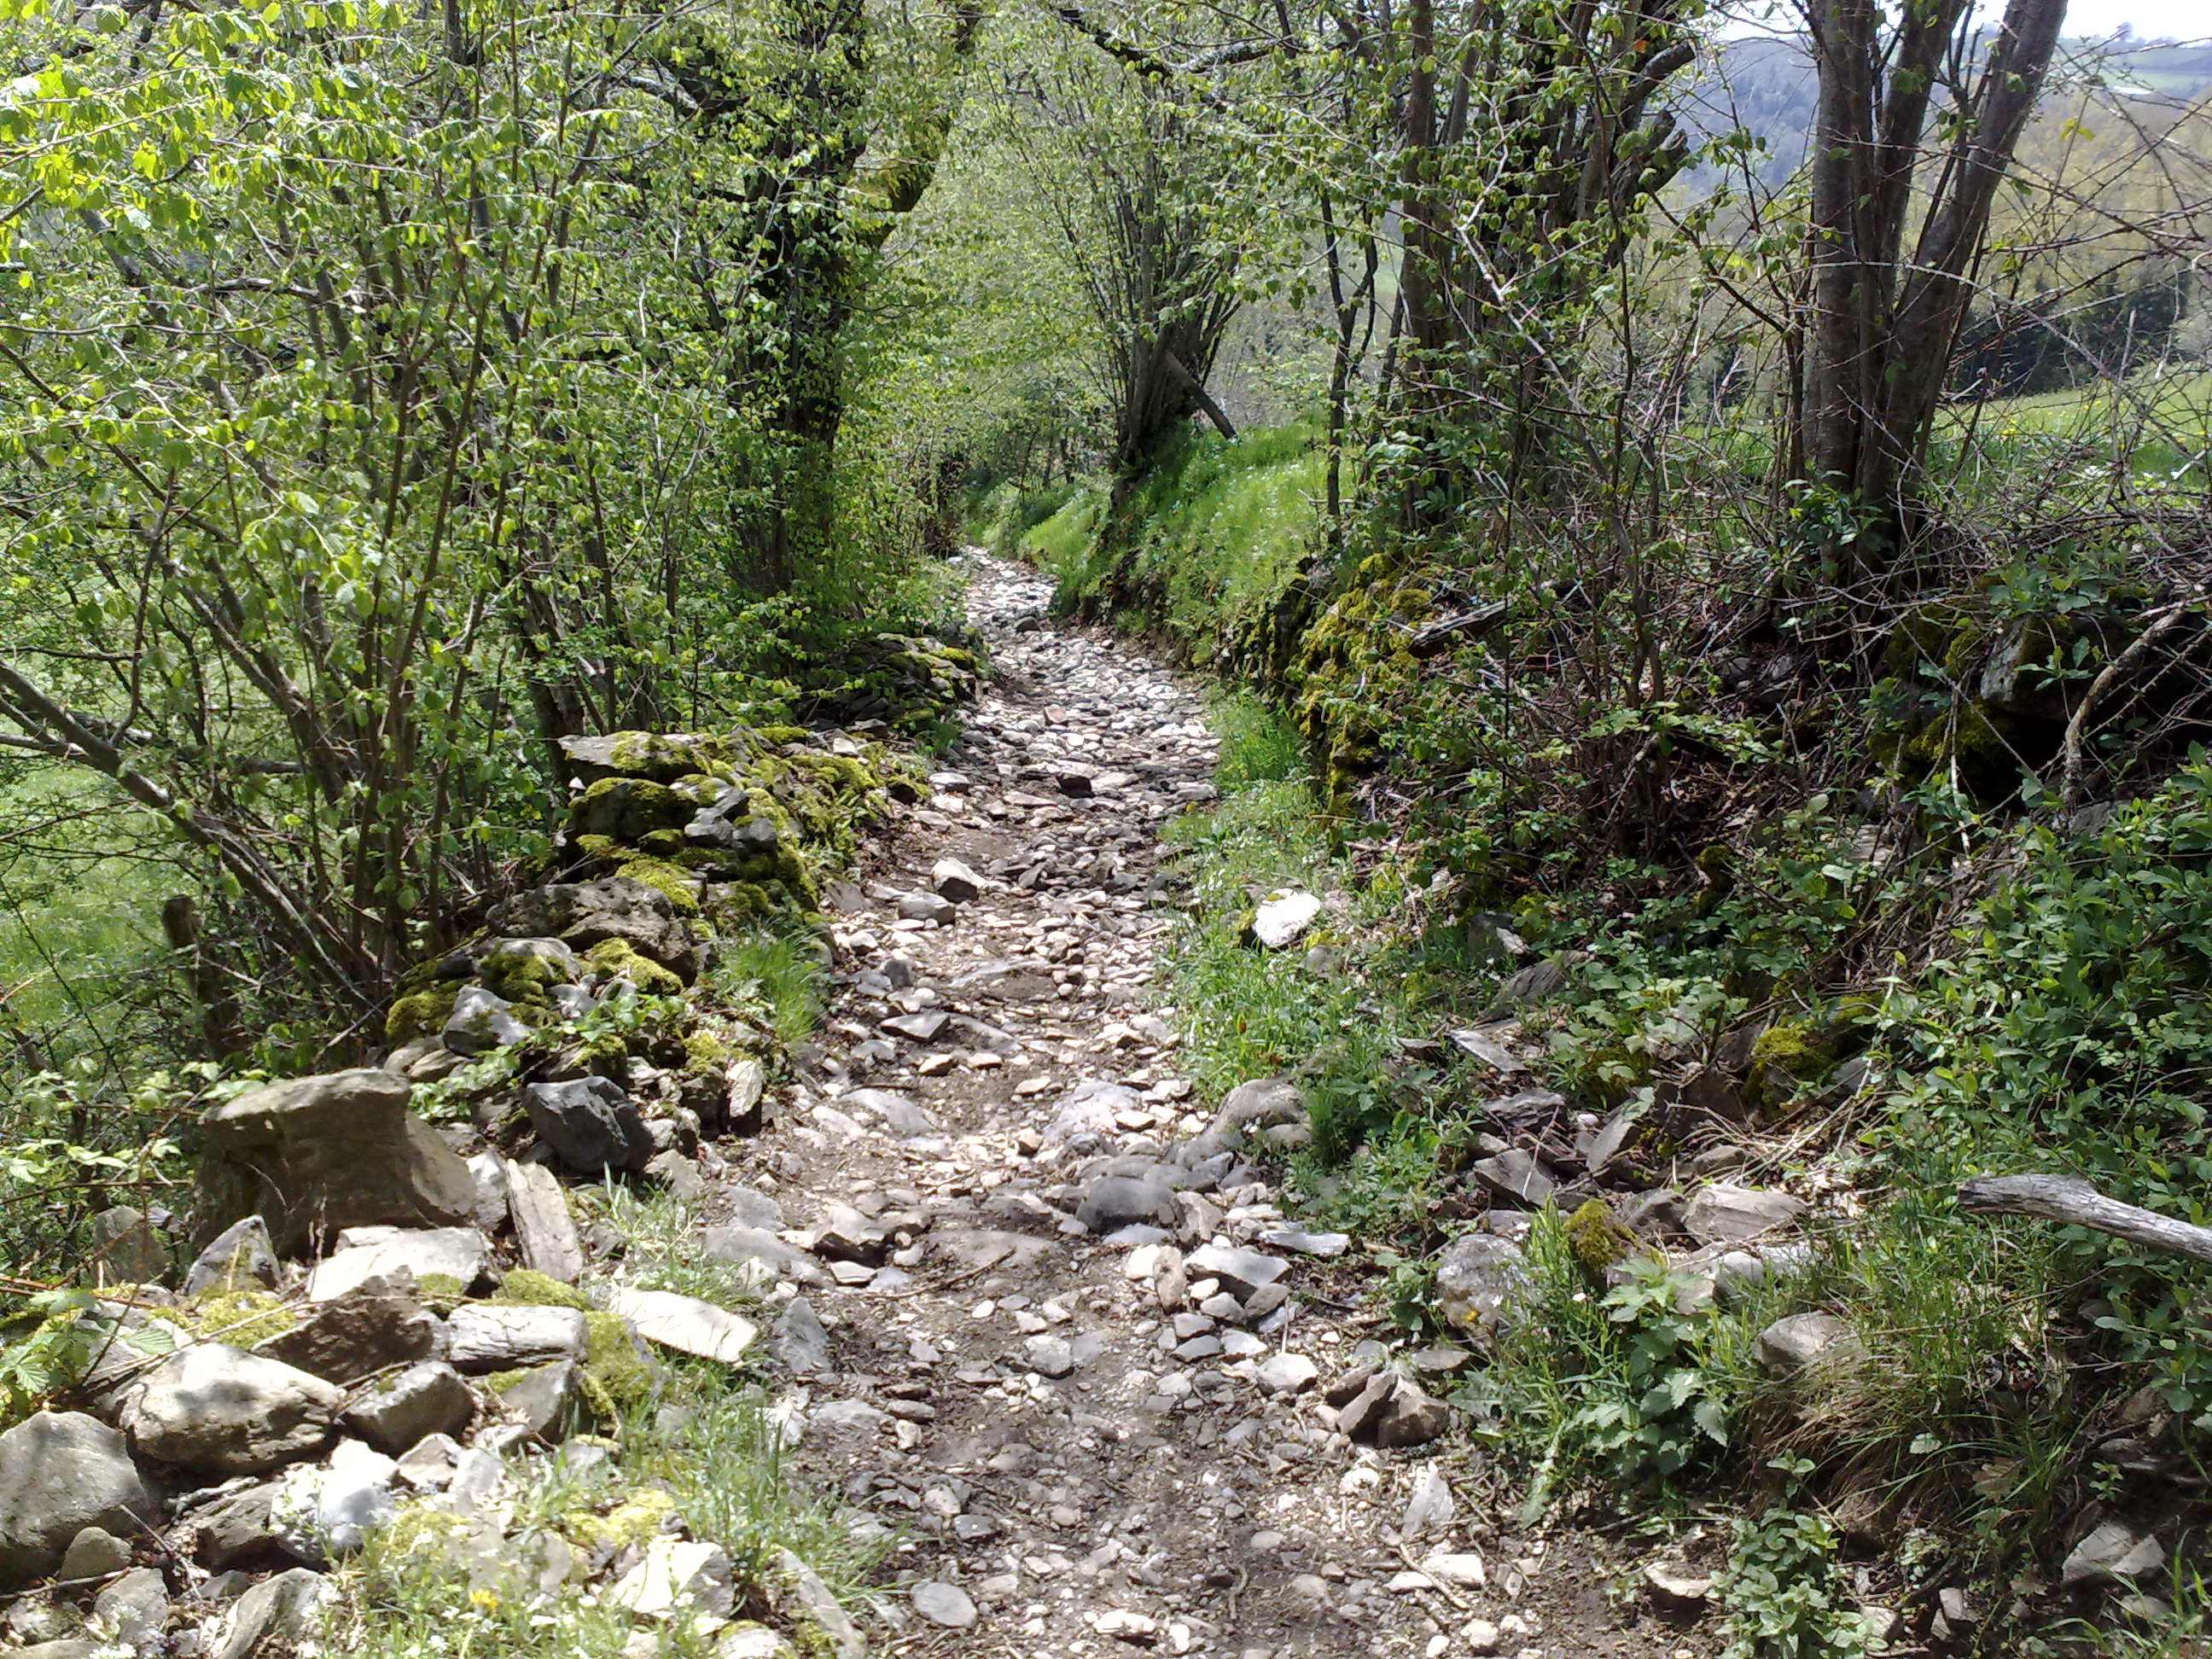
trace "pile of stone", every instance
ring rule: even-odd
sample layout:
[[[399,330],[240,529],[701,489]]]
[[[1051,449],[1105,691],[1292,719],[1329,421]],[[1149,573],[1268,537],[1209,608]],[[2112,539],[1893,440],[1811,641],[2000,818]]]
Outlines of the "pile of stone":
[[[176,1281],[103,1288],[82,1326],[96,1358],[72,1393],[0,1436],[0,1592],[10,1592],[0,1635],[45,1659],[76,1659],[117,1650],[228,1659],[289,1650],[313,1635],[333,1601],[325,1571],[410,1510],[445,1516],[435,1533],[458,1574],[535,1596],[594,1583],[647,1626],[682,1618],[712,1635],[736,1610],[731,1564],[718,1547],[686,1538],[673,1518],[624,1543],[505,1537],[517,1482],[544,1458],[580,1467],[615,1455],[586,1431],[654,1389],[662,1351],[737,1363],[755,1338],[751,1324],[712,1303],[626,1285],[592,1255],[551,1171],[487,1152],[465,1161],[407,1107],[410,1084],[386,1071],[365,1069],[267,1085],[208,1113],[202,1215],[220,1230]],[[775,1652],[736,1626],[750,1654]]]
[[[808,717],[848,722],[887,722],[918,731],[944,719],[977,694],[984,668],[977,651],[935,638],[884,633],[858,641],[821,665],[817,672],[817,684],[801,696]]]
[[[661,892],[679,917],[726,933],[773,914],[811,919],[817,915],[824,872],[849,860],[861,833],[885,821],[894,799],[920,799],[912,766],[882,745],[879,722],[872,731],[811,732],[795,727],[735,728],[710,734],[627,732],[562,740],[573,796],[556,851],[559,871],[578,877],[627,876]]]

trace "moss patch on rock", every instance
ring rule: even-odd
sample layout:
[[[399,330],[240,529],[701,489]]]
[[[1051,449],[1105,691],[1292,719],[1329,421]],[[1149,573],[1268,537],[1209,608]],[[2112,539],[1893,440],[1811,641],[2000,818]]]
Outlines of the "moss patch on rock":
[[[442,1316],[466,1300],[467,1287],[453,1275],[436,1273],[418,1275],[416,1281],[416,1298]]]
[[[586,1316],[589,1340],[583,1379],[595,1407],[611,1422],[623,1411],[634,1408],[649,1401],[661,1377],[659,1369],[641,1348],[628,1321],[616,1313],[587,1310]]]
[[[1378,764],[1385,721],[1419,678],[1419,665],[1407,647],[1413,629],[1433,615],[1435,584],[1406,574],[1387,556],[1376,556],[1363,562],[1336,600],[1313,623],[1303,639],[1289,681],[1297,690],[1291,713],[1300,732],[1324,762],[1324,779],[1332,792],[1342,792]]]
[[[550,988],[563,981],[565,977],[556,960],[520,951],[496,951],[487,954],[478,963],[476,979],[484,988],[515,1005],[517,1010],[541,1013],[550,1009]]]
[[[1805,1022],[1782,1022],[1770,1026],[1759,1035],[1753,1048],[1744,1094],[1747,1107],[1755,1112],[1774,1109],[1788,1102],[1800,1083],[1820,1077],[1834,1064],[1838,1054],[1832,1039]]]
[[[571,1511],[562,1518],[561,1528],[571,1540],[588,1547],[617,1551],[631,1546],[641,1547],[663,1530],[676,1509],[673,1495],[660,1487],[645,1487],[630,1494],[602,1516],[588,1510]]]
[[[678,975],[637,951],[627,940],[609,939],[590,949],[584,959],[606,974],[627,978],[642,994],[678,995],[684,990],[684,983]]]
[[[192,1334],[204,1340],[246,1349],[295,1328],[299,1322],[296,1315],[267,1291],[217,1290],[204,1296],[173,1316]]]
[[[1584,1202],[1565,1221],[1564,1233],[1571,1252],[1582,1273],[1594,1285],[1603,1285],[1607,1272],[1635,1253],[1639,1244],[1634,1234],[1614,1217],[1609,1206],[1601,1200],[1594,1198]]]
[[[705,1030],[694,1030],[683,1038],[686,1058],[685,1070],[691,1074],[710,1075],[720,1072],[728,1062],[733,1054],[730,1044],[720,1036]]]
[[[561,1307],[589,1312],[592,1304],[582,1290],[535,1270],[517,1267],[503,1274],[494,1294],[486,1300],[498,1305]]]
[[[385,1023],[386,1041],[395,1047],[415,1040],[437,1036],[451,1016],[461,988],[461,981],[430,978],[425,969],[402,981],[402,989],[389,1008]]]

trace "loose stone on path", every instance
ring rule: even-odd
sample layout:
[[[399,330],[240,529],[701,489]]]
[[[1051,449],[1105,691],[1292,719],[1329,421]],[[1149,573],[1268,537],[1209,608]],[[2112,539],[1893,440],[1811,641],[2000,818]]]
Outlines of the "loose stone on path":
[[[1393,1595],[1402,1537],[1442,1557],[1472,1554],[1443,1478],[1413,1479],[1451,1417],[1345,1309],[1347,1237],[1301,1225],[1245,1149],[1310,1133],[1304,1100],[1284,1078],[1253,1078],[1207,1110],[1179,1060],[1179,1017],[1158,1001],[1176,899],[1158,837],[1170,819],[1212,797],[1216,744],[1199,696],[1127,641],[1045,621],[1049,582],[971,552],[969,612],[1000,671],[930,778],[930,794],[832,895],[835,994],[812,1060],[764,1110],[775,1127],[742,1148],[711,1201],[713,1255],[758,1267],[786,1302],[759,1345],[784,1369],[787,1457],[817,1491],[840,1494],[856,1533],[899,1538],[887,1656],[960,1652],[1014,1659],[1115,1653],[1409,1659],[1482,1619],[1517,1616],[1461,1580]],[[1294,953],[1328,912],[1321,896],[1292,891],[1269,900],[1268,946]],[[1325,1399],[1322,1387],[1364,1366],[1349,1396]],[[1357,1437],[1338,1419],[1356,1395]]]

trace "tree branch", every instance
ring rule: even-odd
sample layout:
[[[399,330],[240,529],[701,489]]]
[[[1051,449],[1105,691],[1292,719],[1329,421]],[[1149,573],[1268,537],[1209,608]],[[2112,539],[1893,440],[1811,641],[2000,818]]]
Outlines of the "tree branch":
[[[1958,1192],[1960,1210],[1973,1215],[2019,1215],[2090,1228],[2155,1250],[2212,1263],[2212,1231],[2106,1197],[2086,1181],[2047,1174],[1981,1177],[1964,1183]]]

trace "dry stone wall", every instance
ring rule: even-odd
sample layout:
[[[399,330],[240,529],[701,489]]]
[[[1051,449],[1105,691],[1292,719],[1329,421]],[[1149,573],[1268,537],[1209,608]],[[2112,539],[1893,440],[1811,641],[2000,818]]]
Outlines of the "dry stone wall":
[[[860,732],[757,731],[571,738],[572,810],[541,879],[493,908],[478,939],[407,975],[391,1006],[380,1063],[250,1087],[204,1114],[190,1261],[173,1273],[161,1237],[137,1212],[105,1216],[90,1296],[70,1313],[94,1355],[81,1376],[0,1441],[0,1644],[47,1659],[129,1654],[238,1659],[304,1651],[329,1638],[340,1596],[330,1575],[376,1531],[415,1516],[469,1582],[519,1563],[532,1592],[610,1597],[648,1630],[678,1619],[738,1659],[762,1659],[848,1628],[806,1562],[748,1563],[749,1577],[647,1488],[648,1526],[582,1511],[567,1535],[505,1539],[526,1466],[618,1459],[622,1416],[661,1397],[672,1363],[742,1369],[761,1359],[756,1322],[716,1302],[626,1281],[626,1237],[573,1198],[580,1185],[615,1180],[691,1196],[721,1164],[717,1139],[756,1131],[778,1053],[771,1008],[732,965],[750,940],[770,934],[828,958],[820,885],[915,788],[918,770],[874,720]],[[973,683],[972,661],[961,653],[935,688],[957,694]],[[930,642],[902,641],[902,663],[927,663]]]

